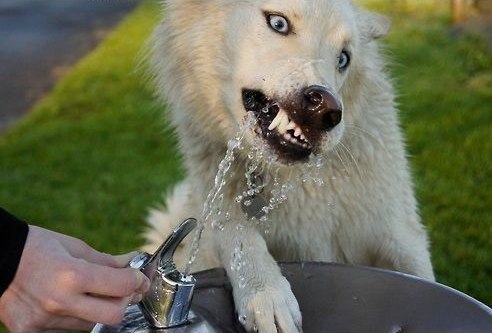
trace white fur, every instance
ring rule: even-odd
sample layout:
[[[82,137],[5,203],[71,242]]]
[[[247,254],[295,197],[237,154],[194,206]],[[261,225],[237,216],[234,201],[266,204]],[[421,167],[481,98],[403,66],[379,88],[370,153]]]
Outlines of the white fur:
[[[295,89],[315,84],[327,86],[339,93],[344,105],[343,122],[327,134],[320,152],[328,161],[321,172],[326,185],[302,184],[289,195],[287,201],[271,212],[273,222],[269,233],[264,235],[249,224],[233,197],[244,189],[244,165],[247,158],[239,153],[232,167],[235,175],[226,185],[225,205],[231,209],[232,218],[223,231],[205,230],[196,269],[223,266],[227,271],[233,286],[236,308],[246,328],[264,333],[278,332],[301,332],[301,314],[287,281],[281,274],[275,260],[301,260],[339,262],[388,268],[434,280],[425,230],[420,222],[394,103],[394,94],[375,40],[388,32],[389,24],[385,18],[356,8],[349,0],[247,0],[168,0],[165,4],[165,19],[156,29],[152,39],[152,68],[159,95],[169,106],[171,121],[177,132],[188,176],[167,199],[167,210],[152,210],[145,251],[153,251],[177,223],[190,216],[199,217],[205,198],[212,187],[218,164],[224,155],[227,142],[237,131],[245,112],[241,99],[241,88],[255,87],[271,95],[284,95]],[[283,36],[272,31],[267,24],[261,10],[284,13],[295,27],[295,35]],[[238,238],[244,247],[244,261],[248,264],[240,277],[229,265]],[[284,165],[277,161],[281,181],[296,180],[302,171],[302,164]],[[336,70],[338,54],[344,46],[352,53],[352,64],[345,74]],[[177,253],[178,261],[186,262],[189,251],[186,246]],[[246,147],[256,141],[250,132],[246,138]],[[236,226],[240,223],[246,226],[241,232]],[[240,289],[240,282],[247,285]]]

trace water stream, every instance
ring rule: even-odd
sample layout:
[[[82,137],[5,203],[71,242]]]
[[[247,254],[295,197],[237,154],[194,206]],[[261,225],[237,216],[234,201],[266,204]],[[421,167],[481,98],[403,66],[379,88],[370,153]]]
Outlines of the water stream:
[[[261,212],[249,216],[246,212],[244,222],[251,223],[267,234],[269,233],[270,212],[278,207],[287,200],[289,195],[296,187],[311,183],[321,187],[325,182],[321,175],[321,170],[325,164],[324,158],[315,155],[307,162],[302,165],[301,176],[293,180],[291,176],[286,180],[280,176],[280,168],[274,164],[266,162],[276,158],[260,137],[255,139],[258,141],[253,143],[248,149],[244,175],[245,190],[237,195],[234,200],[238,205],[242,205],[243,211],[248,211],[248,206],[261,204]],[[200,242],[204,229],[209,225],[218,232],[223,230],[226,223],[230,222],[231,215],[228,207],[224,207],[224,190],[232,166],[238,151],[244,149],[243,144],[244,137],[247,131],[253,129],[256,125],[257,121],[252,112],[248,113],[237,134],[228,142],[226,154],[219,164],[213,187],[208,194],[203,206],[196,233],[191,246],[189,260],[185,270],[185,275],[189,274],[199,252]],[[237,227],[238,231],[234,240],[234,249],[231,255],[230,268],[238,275],[239,287],[243,286],[242,272],[248,266],[244,252],[247,248],[242,241],[242,230],[247,226],[240,223]]]
[[[226,177],[235,158],[234,152],[240,148],[247,130],[251,129],[256,123],[256,119],[252,113],[248,112],[247,116],[240,127],[239,131],[234,138],[228,141],[227,150],[225,156],[219,164],[218,171],[215,177],[214,184],[205,201],[200,218],[198,220],[198,227],[191,247],[189,259],[187,266],[185,270],[185,275],[189,275],[192,266],[195,261],[198,254],[201,237],[204,230],[213,214],[220,215],[222,214],[223,193],[221,193],[223,188],[226,183]],[[219,226],[215,225],[215,227],[220,228]]]

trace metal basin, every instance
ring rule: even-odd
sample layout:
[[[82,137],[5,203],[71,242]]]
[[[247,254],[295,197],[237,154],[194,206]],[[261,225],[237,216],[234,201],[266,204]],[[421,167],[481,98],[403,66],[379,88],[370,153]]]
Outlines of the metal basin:
[[[483,304],[464,294],[448,287],[411,276],[395,272],[377,269],[335,264],[305,262],[307,263],[284,263],[280,265],[283,273],[291,284],[294,293],[298,299],[303,316],[303,329],[305,333],[492,333],[492,310]],[[191,324],[181,332],[207,332],[240,333],[244,332],[236,317],[230,284],[224,270],[214,269],[193,274],[197,280],[192,306]],[[138,313],[125,317],[125,327],[103,329],[99,332],[143,332],[132,328],[139,322]],[[210,330],[196,324],[198,329],[191,329],[195,315],[205,319]],[[145,332],[169,332],[166,330],[158,330],[146,329]]]

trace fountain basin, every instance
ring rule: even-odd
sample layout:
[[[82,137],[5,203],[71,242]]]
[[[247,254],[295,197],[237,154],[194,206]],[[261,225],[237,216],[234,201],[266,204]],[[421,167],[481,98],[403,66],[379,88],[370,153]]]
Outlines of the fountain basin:
[[[492,333],[492,309],[467,295],[446,286],[401,273],[379,269],[337,264],[310,262],[280,264],[284,276],[288,279],[297,298],[303,315],[303,332],[308,333],[358,333],[363,332],[406,333]],[[235,313],[231,287],[224,269],[213,269],[192,274],[197,279],[190,317],[190,325],[175,329],[171,332],[201,332],[244,333]],[[158,330],[142,327],[142,317],[137,306],[132,306],[121,327],[102,326],[93,332],[167,332],[172,330]]]

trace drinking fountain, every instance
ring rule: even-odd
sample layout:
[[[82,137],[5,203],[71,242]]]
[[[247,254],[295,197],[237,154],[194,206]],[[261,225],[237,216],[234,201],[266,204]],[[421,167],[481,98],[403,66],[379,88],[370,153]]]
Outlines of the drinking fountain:
[[[124,320],[118,327],[98,324],[92,329],[92,333],[119,332],[152,333],[156,332],[177,333],[212,333],[219,332],[207,321],[198,314],[190,310],[191,302],[196,281],[192,275],[187,276],[177,270],[173,257],[175,250],[183,240],[197,225],[197,220],[190,218],[183,222],[174,230],[154,254],[142,253],[136,256],[130,261],[129,266],[136,269],[140,269],[149,279],[151,283],[149,290],[138,304],[129,306],[125,312]]]
[[[353,333],[366,332],[389,333],[492,333],[492,309],[471,297],[449,287],[406,274],[381,269],[339,264],[314,262],[279,263],[283,274],[290,283],[303,315],[303,332],[308,333]],[[139,304],[128,306],[121,325],[113,326],[97,324],[91,333],[245,333],[235,314],[231,285],[224,270],[218,268],[196,273],[192,276],[186,276],[177,270],[173,260],[173,254],[179,244],[197,225],[196,219],[188,219],[179,225],[153,255],[142,253],[131,260],[130,266],[140,270],[151,280],[151,287]]]

